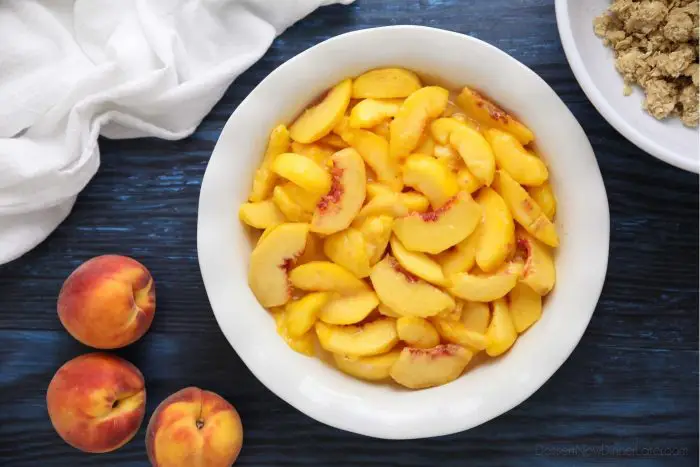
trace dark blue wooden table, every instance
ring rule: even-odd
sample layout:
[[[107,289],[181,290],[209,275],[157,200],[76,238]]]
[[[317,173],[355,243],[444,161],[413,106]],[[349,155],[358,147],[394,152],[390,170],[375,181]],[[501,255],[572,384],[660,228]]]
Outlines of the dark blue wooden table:
[[[621,137],[593,108],[574,79],[559,42],[552,0],[360,0],[352,6],[321,9],[284,33],[261,60],[235,82],[193,136],[177,143],[159,140],[101,141],[102,168],[79,198],[72,214],[48,240],[23,258],[0,268],[0,465],[34,467],[96,466],[145,467],[144,426],[133,441],[113,454],[85,455],[65,445],[53,431],[45,409],[45,390],[55,370],[69,359],[88,351],[63,330],[56,316],[56,296],[65,277],[83,261],[103,253],[127,254],[143,262],[154,273],[158,288],[158,310],[151,331],[137,343],[118,352],[142,369],[148,384],[148,417],[161,399],[189,384],[217,391],[238,407],[245,425],[245,444],[238,464],[252,466],[494,466],[565,466],[603,463],[619,466],[698,466],[698,177],[654,160]],[[370,439],[332,429],[305,417],[272,394],[253,377],[218,330],[203,287],[197,263],[196,238],[197,205],[200,185],[210,153],[227,118],[245,96],[272,70],[294,55],[329,37],[352,30],[392,24],[421,24],[467,33],[498,46],[536,71],[553,87],[580,121],[594,147],[608,192],[612,222],[610,263],[603,295],[587,332],[569,360],[537,393],[513,411],[468,432],[438,439],[397,442]]]

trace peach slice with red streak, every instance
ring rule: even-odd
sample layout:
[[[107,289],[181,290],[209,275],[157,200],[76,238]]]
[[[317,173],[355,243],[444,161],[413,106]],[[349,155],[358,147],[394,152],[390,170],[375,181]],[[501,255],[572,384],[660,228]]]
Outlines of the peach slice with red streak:
[[[56,372],[49,385],[46,396],[49,416],[53,426],[61,438],[72,446],[85,452],[98,453],[113,451],[130,441],[139,429],[145,413],[145,383],[141,372],[132,364],[120,358],[102,353],[93,353],[80,356],[66,363]]]
[[[243,429],[239,414],[233,406],[217,394],[194,387],[188,387],[173,394],[164,400],[156,409],[149,422],[146,435],[147,455],[153,467],[228,467],[234,464],[241,450],[243,439]]]
[[[366,193],[366,174],[364,162],[356,150],[348,148],[337,152],[330,159],[332,166],[330,170],[332,180],[330,189],[320,200],[313,214],[310,227],[311,231],[328,235],[346,229],[351,223],[360,210],[365,199]]]
[[[135,260],[127,257],[115,255],[106,255],[93,258],[80,265],[65,281],[59,294],[57,308],[59,319],[68,332],[76,339],[86,345],[100,349],[115,349],[131,344],[144,335],[151,325],[155,312],[155,283],[147,268]]]
[[[450,344],[442,344],[429,349],[422,349],[407,347],[402,350],[399,357],[390,370],[390,376],[399,384],[411,389],[421,389],[445,384],[454,380],[460,376],[473,356],[472,352],[458,345]]]
[[[542,296],[546,295],[551,291],[555,284],[556,280],[556,272],[553,257],[550,248],[540,242],[531,235],[519,227],[516,231],[516,239],[517,243],[516,252],[516,256],[524,258],[524,267],[521,281]]]
[[[467,193],[461,192],[451,200],[438,209],[419,214],[413,214],[395,219],[393,229],[394,233],[406,248],[413,251],[435,254],[440,253],[457,244],[469,236],[481,221],[482,211],[478,204]]]
[[[457,103],[467,115],[486,127],[492,127],[510,133],[515,136],[522,145],[527,145],[534,139],[534,135],[531,130],[493,102],[477,91],[465,86],[457,98]]]
[[[424,129],[432,120],[440,116],[447,105],[449,93],[446,89],[438,86],[426,86],[412,93],[404,102],[390,125],[390,155],[395,160],[399,160],[409,155],[418,145],[422,137]]]
[[[316,141],[329,134],[344,114],[349,105],[352,92],[352,79],[346,79],[335,86],[325,95],[319,103],[305,110],[295,121],[290,127],[289,131],[291,137],[294,141],[307,144]]]
[[[548,245],[554,247],[559,247],[559,239],[555,225],[552,222],[545,214],[541,208],[521,185],[517,182],[506,172],[499,170],[496,174],[493,185],[494,190],[502,197],[511,212],[514,219],[530,233],[539,240]]]
[[[426,317],[435,315],[454,308],[455,302],[450,296],[438,288],[409,273],[390,255],[386,256],[374,266],[370,275],[371,282],[381,302],[388,306],[393,311],[403,316],[411,316]]]
[[[291,297],[288,273],[298,257],[302,254],[305,248],[309,229],[308,224],[298,223],[287,223],[278,226],[268,233],[264,239],[260,241],[251,254],[249,272],[249,284],[254,294],[262,306],[267,307],[281,306],[287,303]]]
[[[488,274],[482,273],[474,274],[466,272],[456,273],[449,277],[451,281],[452,285],[449,289],[450,294],[465,300],[481,302],[489,302],[503,297],[514,288],[523,270],[522,265],[515,263],[506,263],[493,273]]]

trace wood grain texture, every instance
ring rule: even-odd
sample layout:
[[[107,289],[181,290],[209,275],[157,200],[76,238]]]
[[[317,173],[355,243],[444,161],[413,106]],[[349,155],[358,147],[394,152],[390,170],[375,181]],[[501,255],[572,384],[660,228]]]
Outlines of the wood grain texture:
[[[220,393],[239,408],[245,427],[245,442],[238,466],[407,466],[560,466],[605,464],[620,466],[698,466],[698,177],[656,161],[617,134],[588,102],[575,80],[559,43],[552,0],[359,0],[351,7],[329,7],[318,11],[285,32],[262,59],[235,82],[192,137],[176,142],[157,140],[101,141],[102,165],[99,173],[79,198],[73,213],[47,241],[19,260],[0,268],[0,465],[30,467],[99,466],[134,467],[148,466],[144,446],[145,423],[133,442],[116,452],[99,456],[82,454],[64,444],[52,430],[45,408],[45,390],[55,370],[68,359],[88,351],[62,330],[56,315],[56,297],[63,280],[79,263],[104,252],[130,255],[146,264],[158,281],[158,311],[151,331],[140,341],[118,353],[142,369],[148,386],[148,416],[162,399],[186,385],[197,385]],[[216,325],[201,281],[196,254],[196,214],[200,185],[210,153],[227,118],[245,96],[273,69],[303,50],[331,36],[352,30],[392,24],[422,24],[466,33],[492,43],[532,68],[554,88],[579,120],[594,146],[608,193],[612,218],[611,259],[602,298],[583,340],[561,369],[531,398],[507,414],[468,432],[432,440],[397,442],[369,439],[323,426],[288,406],[258,382],[233,352]]]

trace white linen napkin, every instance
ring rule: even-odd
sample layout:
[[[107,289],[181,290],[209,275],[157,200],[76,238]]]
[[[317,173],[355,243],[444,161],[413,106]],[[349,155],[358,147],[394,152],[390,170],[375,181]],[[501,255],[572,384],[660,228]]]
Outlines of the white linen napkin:
[[[235,78],[261,57],[279,33],[320,6],[335,3],[350,4],[349,0],[0,0],[0,264],[13,260],[42,242],[69,213],[78,194],[94,175],[101,163],[97,138],[100,134],[110,138],[130,138],[152,136],[167,139],[179,139],[190,135]]]

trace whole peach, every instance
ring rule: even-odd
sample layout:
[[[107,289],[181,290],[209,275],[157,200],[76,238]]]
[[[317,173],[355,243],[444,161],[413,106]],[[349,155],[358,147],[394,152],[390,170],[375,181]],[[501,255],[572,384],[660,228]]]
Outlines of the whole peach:
[[[94,453],[109,452],[122,446],[132,439],[142,423],[145,413],[145,383],[141,372],[132,364],[120,358],[102,353],[92,353],[80,356],[66,363],[56,372],[49,385],[47,392],[47,406],[50,419],[56,431],[70,445],[83,451]]]
[[[150,272],[142,264],[131,258],[115,255],[106,255],[93,258],[80,265],[66,280],[59,294],[57,310],[59,318],[62,324],[73,337],[84,344],[99,349],[112,349],[122,347],[134,342],[144,335],[152,323],[155,311],[155,284]]]
[[[243,430],[239,414],[233,406],[217,394],[194,387],[188,387],[177,392],[167,398],[159,405],[149,421],[146,437],[146,444],[149,460],[154,467],[229,467],[236,461],[242,446]]]

